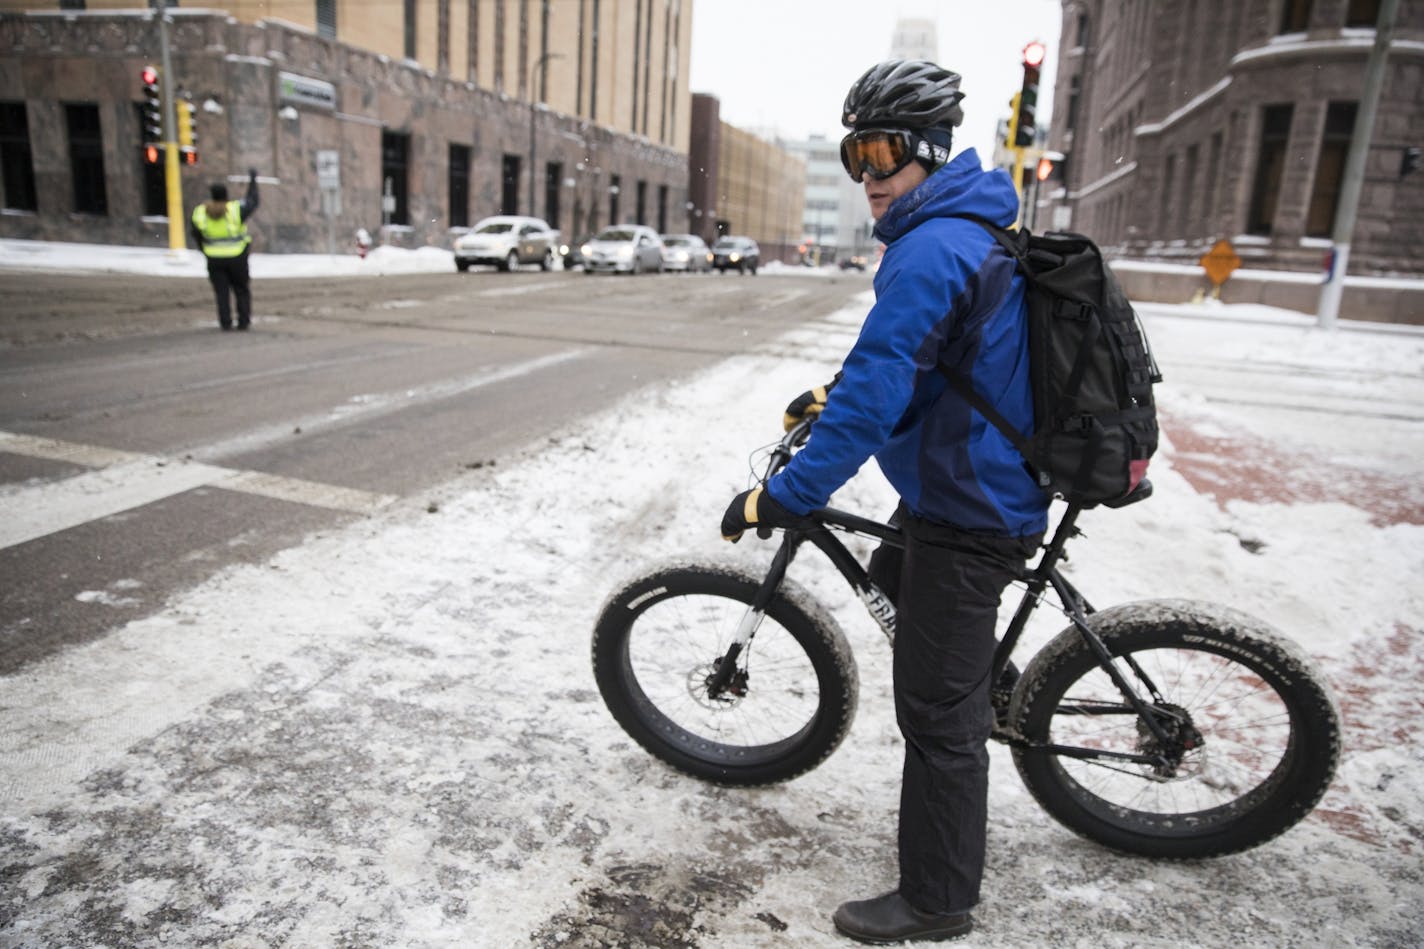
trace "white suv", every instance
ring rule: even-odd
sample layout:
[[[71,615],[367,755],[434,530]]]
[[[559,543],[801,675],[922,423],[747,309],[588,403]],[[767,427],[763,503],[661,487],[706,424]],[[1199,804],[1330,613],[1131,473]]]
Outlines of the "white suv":
[[[501,215],[484,219],[468,232],[458,238],[454,244],[454,258],[457,269],[463,273],[473,264],[494,265],[507,272],[513,270],[521,264],[537,262],[544,271],[552,268],[560,233],[551,229],[544,220],[532,217]]]

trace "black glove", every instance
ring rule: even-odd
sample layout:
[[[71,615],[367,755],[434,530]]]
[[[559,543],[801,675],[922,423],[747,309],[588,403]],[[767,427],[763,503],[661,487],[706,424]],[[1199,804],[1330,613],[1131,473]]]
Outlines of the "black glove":
[[[834,378],[826,385],[814,388],[803,393],[791,401],[786,408],[783,420],[784,430],[789,431],[807,416],[818,416],[825,407],[830,392],[840,380],[842,374],[838,371]]]
[[[788,511],[760,486],[740,493],[732,501],[724,515],[721,525],[722,539],[735,543],[740,540],[744,531],[749,527],[755,526],[759,537],[764,539],[771,536],[771,528],[793,526],[803,519]]]
[[[254,181],[258,178],[258,173],[257,169],[253,168],[249,168],[248,171],[250,181]]]

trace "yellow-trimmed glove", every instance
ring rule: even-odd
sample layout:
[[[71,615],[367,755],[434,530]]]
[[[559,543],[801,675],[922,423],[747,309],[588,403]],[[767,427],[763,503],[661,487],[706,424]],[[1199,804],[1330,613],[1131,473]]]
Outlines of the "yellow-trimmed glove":
[[[750,527],[756,527],[758,536],[764,539],[770,536],[772,527],[790,526],[802,520],[778,503],[761,486],[737,494],[725,512],[721,525],[722,539],[735,543],[740,540],[744,531]]]
[[[785,410],[783,421],[784,430],[789,431],[807,416],[817,416],[824,410],[830,392],[840,380],[842,374],[838,372],[830,382],[807,391],[798,396],[789,403]]]

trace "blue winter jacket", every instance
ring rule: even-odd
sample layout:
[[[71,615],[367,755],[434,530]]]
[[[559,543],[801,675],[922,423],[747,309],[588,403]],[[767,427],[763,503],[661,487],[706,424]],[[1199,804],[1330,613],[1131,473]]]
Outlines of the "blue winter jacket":
[[[1023,280],[1010,257],[977,222],[952,215],[973,214],[1005,227],[1015,220],[1018,200],[1010,178],[1002,169],[985,173],[971,148],[890,205],[874,231],[887,247],[874,281],[876,300],[806,447],[767,486],[772,498],[797,515],[819,508],[873,456],[912,514],[965,530],[1003,536],[1025,536],[1045,530],[1047,503],[1012,444],[952,390],[936,367],[940,360],[966,374],[977,388],[1014,426],[1029,433],[1033,420]]]

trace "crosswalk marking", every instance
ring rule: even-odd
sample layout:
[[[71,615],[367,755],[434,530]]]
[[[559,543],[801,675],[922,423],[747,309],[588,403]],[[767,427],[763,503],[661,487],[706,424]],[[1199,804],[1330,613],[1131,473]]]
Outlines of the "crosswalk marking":
[[[64,461],[95,469],[76,476],[41,485],[0,490],[0,550],[201,487],[214,487],[352,513],[369,514],[397,500],[395,495],[380,494],[283,476],[0,431],[0,451],[49,460]]]

